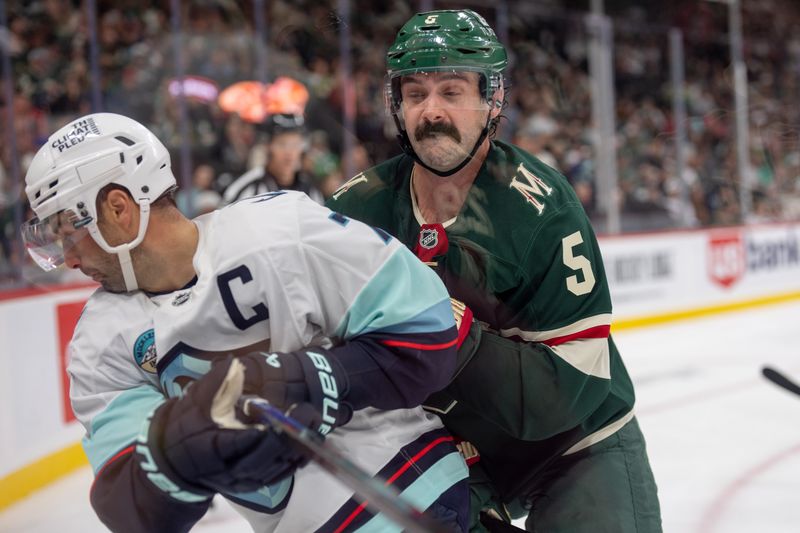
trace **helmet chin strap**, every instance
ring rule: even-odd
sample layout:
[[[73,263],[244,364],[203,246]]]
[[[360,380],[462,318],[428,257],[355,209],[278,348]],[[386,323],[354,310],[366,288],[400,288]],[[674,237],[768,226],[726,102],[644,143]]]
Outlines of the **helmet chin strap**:
[[[138,290],[138,283],[133,269],[131,256],[130,253],[130,249],[126,247],[118,252],[116,254],[118,258],[125,283],[127,292],[132,292]]]
[[[117,255],[120,265],[127,292],[132,292],[139,289],[138,283],[132,263],[131,250],[141,243],[145,235],[148,226],[150,210],[150,202],[146,199],[142,199],[140,205],[140,218],[137,237],[131,242],[112,247],[105,241],[96,224],[92,225],[89,230],[91,235],[101,248],[107,252]]]
[[[471,161],[478,149],[487,137],[489,132],[489,125],[491,121],[491,112],[488,114],[486,123],[483,128],[479,137],[468,155],[458,165],[451,169],[443,171],[434,168],[423,162],[413,148],[407,131],[401,127],[400,121],[395,111],[392,114],[397,128],[399,132],[397,137],[402,150],[424,168],[437,175],[443,177],[447,177],[456,173],[462,169]]]

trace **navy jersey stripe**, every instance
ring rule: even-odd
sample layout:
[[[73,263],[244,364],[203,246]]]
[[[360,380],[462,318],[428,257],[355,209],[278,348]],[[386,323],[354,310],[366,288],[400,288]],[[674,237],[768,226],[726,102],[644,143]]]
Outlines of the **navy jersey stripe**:
[[[408,487],[428,469],[438,461],[447,455],[457,450],[453,442],[453,438],[445,429],[437,429],[424,434],[405,446],[378,472],[377,476],[400,491]],[[316,533],[342,533],[355,531],[376,515],[364,507],[364,498],[353,495]]]

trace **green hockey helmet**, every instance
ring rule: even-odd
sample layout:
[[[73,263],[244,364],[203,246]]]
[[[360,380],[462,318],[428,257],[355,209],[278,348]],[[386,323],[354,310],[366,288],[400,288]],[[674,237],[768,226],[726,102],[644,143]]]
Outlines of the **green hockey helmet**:
[[[489,100],[501,83],[501,73],[508,63],[506,49],[498,40],[496,34],[483,17],[471,10],[442,10],[415,14],[402,28],[387,53],[387,96],[394,111],[400,102],[399,79],[404,75],[422,72],[449,70],[469,70],[481,73],[481,90],[485,99]]]
[[[387,53],[387,74],[385,86],[385,97],[387,109],[392,116],[398,131],[398,140],[403,151],[423,167],[440,176],[449,176],[459,171],[469,162],[489,134],[492,121],[491,114],[487,114],[486,123],[477,141],[467,156],[456,167],[446,170],[437,170],[424,163],[414,149],[405,127],[401,83],[403,77],[423,73],[472,71],[478,74],[479,89],[482,100],[481,107],[487,110],[502,107],[503,103],[494,96],[502,86],[502,71],[506,68],[508,61],[506,49],[499,41],[495,33],[483,17],[471,10],[441,10],[415,14],[402,28]]]

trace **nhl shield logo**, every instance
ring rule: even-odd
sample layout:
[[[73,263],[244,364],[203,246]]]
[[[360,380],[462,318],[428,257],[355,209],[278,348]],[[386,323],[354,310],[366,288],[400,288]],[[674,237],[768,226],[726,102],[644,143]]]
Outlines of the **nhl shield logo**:
[[[419,235],[419,243],[422,248],[429,250],[435,248],[438,244],[438,231],[434,227],[429,229],[422,229]]]
[[[420,230],[414,252],[423,262],[430,262],[437,256],[444,255],[447,251],[449,245],[447,235],[442,224],[423,224]]]
[[[741,279],[746,270],[746,255],[744,243],[739,231],[732,233],[711,235],[708,245],[708,273],[711,280],[727,289]]]
[[[192,292],[184,292],[186,293],[181,293],[176,296],[175,297],[172,302],[172,306],[177,306],[175,307],[182,305],[189,300],[191,293]]]

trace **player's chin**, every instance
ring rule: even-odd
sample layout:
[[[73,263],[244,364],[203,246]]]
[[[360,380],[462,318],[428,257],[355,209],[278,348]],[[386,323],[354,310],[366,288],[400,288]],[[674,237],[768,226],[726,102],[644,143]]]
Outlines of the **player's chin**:
[[[431,151],[421,156],[422,161],[430,167],[438,171],[445,172],[457,166],[463,159],[466,155],[460,147],[456,145],[443,149],[439,149]]]
[[[101,285],[105,291],[112,293],[123,293],[127,292],[127,288],[123,281],[110,280],[107,278],[102,278],[97,280]]]

